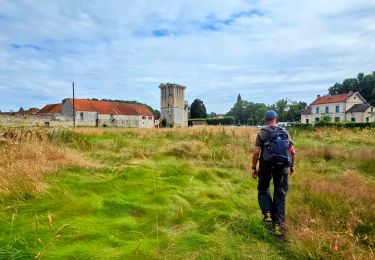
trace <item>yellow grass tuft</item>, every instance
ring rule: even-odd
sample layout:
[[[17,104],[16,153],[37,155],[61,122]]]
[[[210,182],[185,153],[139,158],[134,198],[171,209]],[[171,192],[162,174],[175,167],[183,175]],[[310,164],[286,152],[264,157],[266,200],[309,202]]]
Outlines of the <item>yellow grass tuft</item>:
[[[26,194],[34,195],[39,194],[47,188],[47,184],[42,180],[45,173],[56,171],[65,167],[76,165],[79,166],[87,166],[89,165],[81,156],[74,152],[65,148],[58,147],[48,142],[43,132],[30,132],[26,135],[20,132],[14,131],[9,131],[1,135],[0,150],[0,194],[6,195],[13,194],[22,196]]]

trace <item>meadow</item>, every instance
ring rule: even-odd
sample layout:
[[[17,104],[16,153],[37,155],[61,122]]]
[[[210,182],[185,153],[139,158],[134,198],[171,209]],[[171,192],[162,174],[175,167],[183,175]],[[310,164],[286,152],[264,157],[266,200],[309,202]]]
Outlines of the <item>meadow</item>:
[[[375,258],[375,129],[342,129],[322,128],[315,130],[290,130],[297,152],[296,173],[290,177],[290,186],[287,198],[287,230],[285,241],[278,241],[270,230],[264,226],[257,201],[257,181],[251,178],[249,169],[257,128],[200,127],[184,129],[141,129],[79,128],[75,131],[63,129],[0,129],[0,259],[364,259]]]

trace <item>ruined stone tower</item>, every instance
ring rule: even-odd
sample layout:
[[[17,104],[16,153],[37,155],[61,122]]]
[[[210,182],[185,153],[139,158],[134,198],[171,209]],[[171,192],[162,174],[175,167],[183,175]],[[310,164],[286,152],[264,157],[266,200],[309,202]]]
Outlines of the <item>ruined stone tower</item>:
[[[188,127],[188,104],[184,96],[184,91],[186,87],[181,85],[168,83],[164,84],[162,82],[159,86],[161,93],[161,97],[160,101],[161,107],[161,115],[160,122],[163,122],[163,119],[165,119],[167,127]]]

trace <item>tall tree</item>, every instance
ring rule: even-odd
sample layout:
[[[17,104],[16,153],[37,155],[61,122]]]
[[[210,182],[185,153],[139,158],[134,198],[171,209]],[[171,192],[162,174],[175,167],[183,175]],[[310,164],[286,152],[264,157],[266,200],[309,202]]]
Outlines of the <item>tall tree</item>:
[[[190,110],[190,117],[193,118],[206,118],[207,116],[206,108],[202,100],[198,99],[195,99],[191,105]]]
[[[335,85],[329,88],[329,93],[330,95],[334,95],[341,94],[342,92],[342,84],[335,82],[337,83],[333,84]]]
[[[333,95],[347,93],[351,91],[355,92],[359,92],[368,102],[370,102],[372,97],[372,92],[375,87],[375,72],[371,73],[373,74],[369,74],[365,75],[364,73],[358,73],[357,78],[349,78],[344,80],[342,84],[340,83],[335,83],[335,85],[329,88],[329,94]]]
[[[302,102],[292,101],[286,114],[286,121],[293,122],[300,121],[301,117],[301,113],[304,111],[307,106],[307,104],[306,102]]]
[[[257,103],[249,102],[246,108],[247,122],[248,124],[253,125],[262,124],[263,122],[264,113],[269,109],[264,103]]]
[[[239,95],[238,93],[237,102],[243,101],[242,100],[240,93]]]
[[[278,120],[281,121],[286,121],[286,118],[285,118],[287,110],[288,110],[288,100],[286,99],[280,99],[282,100],[278,100],[275,104],[271,106],[276,112],[278,115]]]
[[[370,102],[372,106],[375,106],[375,86],[374,89],[373,89],[371,97]]]
[[[372,93],[375,88],[375,71],[373,74],[369,74],[364,76],[363,81],[361,82],[359,91],[362,96],[369,102],[371,101],[372,97]]]

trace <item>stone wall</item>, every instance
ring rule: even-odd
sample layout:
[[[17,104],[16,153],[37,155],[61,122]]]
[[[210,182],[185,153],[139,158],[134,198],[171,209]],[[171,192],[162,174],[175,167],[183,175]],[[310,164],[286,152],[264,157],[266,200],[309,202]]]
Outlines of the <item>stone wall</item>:
[[[73,120],[69,117],[58,115],[60,116],[52,115],[27,115],[23,116],[7,115],[0,115],[0,126],[11,127],[20,127],[25,126],[23,127],[40,126],[50,126],[59,127],[66,126],[64,127],[73,126]]]
[[[76,126],[89,126],[93,127],[97,126],[101,127],[103,126],[114,127],[137,128],[154,128],[154,116],[145,116],[109,115],[99,115],[95,112],[77,111],[76,114]],[[0,126],[9,127],[26,127],[39,126],[62,127],[73,127],[73,120],[72,116],[58,115],[34,115],[20,116],[0,115]]]

